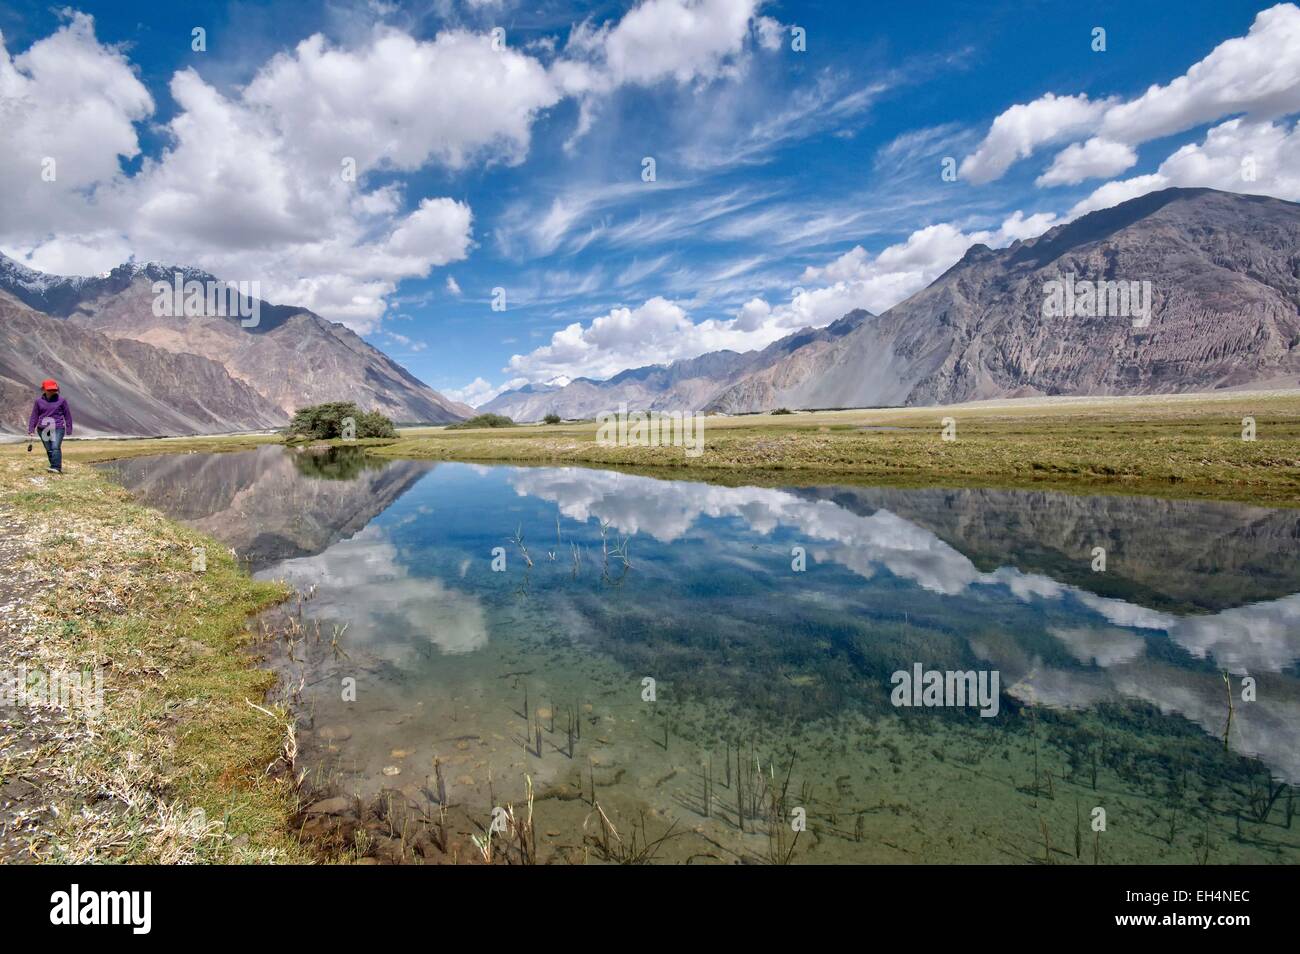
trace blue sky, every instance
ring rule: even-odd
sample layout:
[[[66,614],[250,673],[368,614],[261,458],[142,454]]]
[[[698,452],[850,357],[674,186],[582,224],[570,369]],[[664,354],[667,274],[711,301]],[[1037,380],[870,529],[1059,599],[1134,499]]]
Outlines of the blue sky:
[[[720,347],[757,348],[804,325],[825,325],[854,306],[881,311],[935,278],[975,240],[1002,246],[1076,215],[1167,185],[1203,185],[1300,198],[1300,8],[1240,2],[1114,3],[888,3],[649,0],[639,4],[437,0],[423,4],[199,3],[180,9],[142,3],[83,3],[62,11],[43,3],[0,3],[0,113],[9,129],[0,156],[0,251],[47,271],[94,274],[130,257],[200,265],[228,280],[260,280],[268,300],[304,305],[351,326],[437,389],[477,403],[506,385],[670,361]],[[40,183],[31,174],[48,155],[60,160],[58,183]],[[792,50],[792,28],[806,30],[806,50]],[[205,29],[205,51],[192,50],[194,27]],[[643,181],[644,158],[654,158],[655,182]],[[941,176],[945,156],[959,172],[954,182]],[[505,310],[492,309],[493,289],[504,288]],[[1093,50],[1095,27],[1105,29],[1105,50]]]

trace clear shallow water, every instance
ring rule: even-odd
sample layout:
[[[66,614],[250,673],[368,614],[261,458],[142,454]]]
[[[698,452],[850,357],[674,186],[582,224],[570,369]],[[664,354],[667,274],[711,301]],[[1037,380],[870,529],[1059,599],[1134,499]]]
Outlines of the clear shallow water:
[[[769,860],[789,846],[774,836],[772,792],[786,811],[803,807],[810,823],[793,848],[794,861],[1292,862],[1300,858],[1300,822],[1291,823],[1292,785],[1300,780],[1300,560],[1300,512],[1224,504],[1002,491],[724,487],[596,470],[373,461],[347,452],[323,457],[268,446],[248,453],[134,459],[110,467],[142,500],[209,532],[247,558],[259,577],[285,579],[312,596],[301,609],[312,638],[272,657],[303,716],[304,757],[321,780],[369,797],[385,791],[426,808],[443,794],[472,814],[521,797],[526,775],[538,790],[538,835],[564,857],[579,858],[592,828],[591,786],[616,826],[674,833],[655,860]],[[1000,714],[983,719],[971,708],[895,708],[890,675],[919,663],[926,669],[998,671]],[[1256,701],[1240,699],[1245,675],[1257,680]],[[1104,834],[1088,824],[1097,806],[1107,811]],[[1095,546],[1107,549],[1106,571],[1092,571]],[[805,551],[806,570],[792,570],[794,547]],[[1225,744],[1228,698],[1225,670],[1235,699]],[[356,701],[344,701],[344,679],[355,679]],[[655,679],[655,701],[643,700],[645,677]]]

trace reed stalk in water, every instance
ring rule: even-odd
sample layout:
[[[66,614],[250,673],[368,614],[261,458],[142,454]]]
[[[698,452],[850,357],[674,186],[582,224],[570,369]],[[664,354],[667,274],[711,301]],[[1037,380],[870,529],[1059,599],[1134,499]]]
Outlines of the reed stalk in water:
[[[445,806],[447,802],[445,781],[440,760],[436,756],[434,760],[434,765],[437,788],[438,801],[441,806]]]
[[[789,808],[788,801],[788,791],[795,759],[792,754],[790,763],[780,788],[775,786],[774,764],[770,767],[768,776],[765,780],[760,768],[758,775],[759,783],[764,785],[767,795],[769,848],[769,859],[773,864],[782,865],[789,864],[793,856],[801,830],[795,830],[793,838],[787,841]]]
[[[536,852],[534,814],[534,794],[531,776],[525,774],[525,786],[527,813],[526,817],[520,817],[516,815],[513,804],[508,804],[505,809],[506,829],[508,835],[512,838],[519,856],[520,863],[527,865],[536,863]]]
[[[1034,747],[1034,772],[1033,795],[1036,800],[1039,796],[1040,788],[1039,752],[1036,719],[1036,715],[1034,709],[1030,706],[1031,730]]]
[[[519,525],[515,536],[512,540],[520,551],[527,566],[531,569],[534,565],[524,541],[522,533],[522,525]]]
[[[1225,751],[1229,751],[1229,739],[1232,721],[1234,713],[1234,707],[1232,695],[1232,690],[1229,673],[1226,670],[1222,672],[1222,677],[1225,684],[1225,689],[1227,700],[1227,717],[1223,736],[1223,740]]]
[[[738,745],[737,752],[737,765],[736,782],[738,825],[741,831],[744,832],[744,814],[745,816],[743,785],[743,773],[740,762],[741,756]]]

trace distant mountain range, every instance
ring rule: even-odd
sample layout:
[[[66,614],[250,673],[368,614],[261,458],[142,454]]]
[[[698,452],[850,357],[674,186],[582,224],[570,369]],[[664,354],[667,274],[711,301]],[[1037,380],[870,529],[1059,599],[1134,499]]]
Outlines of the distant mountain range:
[[[104,277],[60,277],[37,272],[0,254],[0,405],[5,409],[0,430],[22,430],[40,379],[56,377],[74,402],[74,416],[87,431],[145,436],[251,430],[284,425],[297,407],[326,401],[350,400],[367,410],[377,410],[401,423],[451,423],[472,416],[472,408],[445,398],[341,324],[330,322],[304,309],[261,302],[257,326],[243,327],[239,317],[171,317],[154,315],[154,281],[173,282],[178,272],[185,281],[216,282],[214,277],[200,270],[155,264],[123,264]]]
[[[858,311],[823,329],[801,331],[755,353],[718,352],[664,366],[628,370],[604,382],[581,379],[545,393],[505,392],[483,407],[527,422],[552,411],[564,417],[588,417],[626,401],[630,408],[750,412],[774,409],[924,405],[1013,396],[1151,394],[1234,388],[1300,386],[1300,205],[1277,199],[1200,189],[1168,189],[1100,210],[999,251],[978,244],[936,282],[877,317]],[[1147,282],[1152,298],[1149,323],[1128,315],[1096,315],[1085,305],[1045,318],[1044,300],[1051,282]]]
[[[622,402],[634,410],[693,410],[710,406],[723,390],[783,361],[802,348],[837,341],[873,317],[869,312],[858,310],[821,329],[806,328],[755,352],[717,351],[663,366],[653,365],[624,371],[605,381],[577,377],[564,387],[530,385],[503,393],[480,407],[480,411],[504,414],[518,421],[538,421],[551,412],[569,419],[591,417],[605,410],[616,411]]]
[[[578,419],[617,409],[752,412],[776,409],[924,405],[1013,396],[1149,394],[1246,387],[1300,386],[1300,205],[1276,199],[1199,189],[1168,189],[1098,211],[998,251],[978,244],[933,284],[880,315],[855,310],[822,329],[805,328],[755,352],[718,351],[675,362],[626,370],[606,380],[564,378],[503,393],[479,408],[529,422],[551,413]],[[149,435],[240,431],[282,426],[301,405],[346,399],[405,423],[450,423],[472,416],[474,409],[440,395],[351,331],[304,309],[261,302],[257,326],[244,328],[239,319],[155,316],[153,282],[217,280],[195,269],[129,263],[93,279],[45,275],[0,256],[0,430],[21,431],[41,377],[59,378],[87,432]],[[1048,288],[1058,283],[1142,282],[1149,291],[1149,321],[1082,308],[1044,311]]]

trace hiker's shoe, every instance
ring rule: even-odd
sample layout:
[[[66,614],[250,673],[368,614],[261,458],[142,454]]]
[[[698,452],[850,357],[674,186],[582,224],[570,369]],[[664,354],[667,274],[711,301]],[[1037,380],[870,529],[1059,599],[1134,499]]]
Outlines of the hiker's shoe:
[[[48,467],[46,471],[50,473],[61,474],[61,470],[52,467]]]

